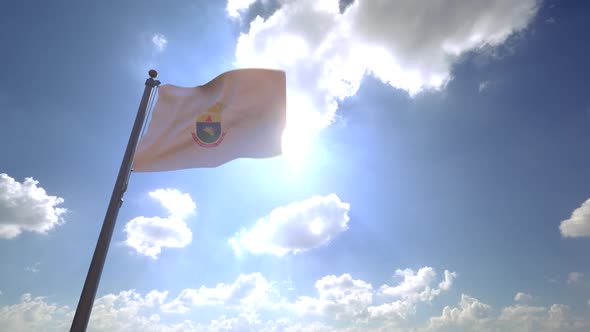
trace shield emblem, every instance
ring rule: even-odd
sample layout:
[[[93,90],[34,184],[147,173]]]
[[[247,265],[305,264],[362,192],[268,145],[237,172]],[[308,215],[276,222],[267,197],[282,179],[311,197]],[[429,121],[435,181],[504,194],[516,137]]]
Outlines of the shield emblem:
[[[204,143],[208,144],[215,143],[221,136],[221,122],[204,122],[196,121],[196,134],[199,139]]]
[[[221,103],[217,102],[209,107],[206,111],[197,116],[195,130],[192,134],[194,141],[202,147],[211,148],[218,146],[222,141],[226,133],[222,131],[221,121],[222,123],[221,113],[224,107]]]

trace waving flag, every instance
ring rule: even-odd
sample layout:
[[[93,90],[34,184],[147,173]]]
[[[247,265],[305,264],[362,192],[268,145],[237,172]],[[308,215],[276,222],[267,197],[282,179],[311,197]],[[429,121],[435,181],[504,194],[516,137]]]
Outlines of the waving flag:
[[[281,155],[281,138],[286,122],[286,80],[284,71],[261,69],[239,69],[223,73],[205,85],[192,88],[164,85],[159,88],[158,97],[146,134],[140,139],[134,158],[134,172],[151,172],[204,167],[215,167],[237,158],[265,158]]]

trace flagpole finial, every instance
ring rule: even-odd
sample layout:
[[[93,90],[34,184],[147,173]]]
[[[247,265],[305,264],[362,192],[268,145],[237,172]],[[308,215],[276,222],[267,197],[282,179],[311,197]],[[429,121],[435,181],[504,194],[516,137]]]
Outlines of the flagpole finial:
[[[151,68],[148,73],[151,78],[156,78],[158,74],[156,70],[152,69]]]

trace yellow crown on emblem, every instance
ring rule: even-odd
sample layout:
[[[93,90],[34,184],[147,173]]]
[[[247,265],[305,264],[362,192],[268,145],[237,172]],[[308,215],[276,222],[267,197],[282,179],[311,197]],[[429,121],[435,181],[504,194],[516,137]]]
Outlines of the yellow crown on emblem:
[[[197,116],[197,122],[220,122],[221,120],[221,113],[224,107],[224,105],[219,102],[217,102],[212,105],[205,111]]]

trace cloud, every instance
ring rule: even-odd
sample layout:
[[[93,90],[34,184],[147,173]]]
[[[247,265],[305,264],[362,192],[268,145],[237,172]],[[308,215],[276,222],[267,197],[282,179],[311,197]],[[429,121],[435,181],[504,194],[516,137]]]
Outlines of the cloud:
[[[46,191],[42,188],[37,186],[39,182],[31,178],[25,178],[24,183],[19,183],[5,173],[0,173],[0,238],[9,239],[16,237],[25,231],[40,233],[45,234],[57,226],[64,223],[63,216],[67,210],[59,207],[65,200],[60,197],[47,195]]]
[[[590,237],[590,199],[588,199],[578,208],[574,210],[570,218],[561,222],[560,227],[559,226],[562,237]]]
[[[491,306],[463,293],[458,307],[445,307],[441,316],[431,317],[426,331],[473,331],[490,332],[494,331],[529,332],[561,332],[565,331],[576,332],[586,331],[590,326],[590,321],[578,318],[572,315],[568,306],[560,304],[554,304],[549,307],[523,305],[519,304],[501,308],[499,315]]]
[[[341,13],[339,0],[291,0],[280,2],[281,6],[267,19],[258,16],[250,22],[249,31],[240,35],[236,47],[236,66],[277,68],[287,71],[288,109],[297,110],[288,114],[288,124],[285,135],[295,135],[300,142],[302,137],[315,132],[333,122],[338,101],[357,93],[363,77],[370,75],[393,87],[404,90],[413,95],[425,89],[442,89],[451,78],[452,67],[461,60],[461,56],[468,52],[491,48],[503,44],[509,36],[526,28],[538,11],[540,2],[536,0],[512,1],[508,0],[448,1],[435,2],[407,0],[386,1],[355,0]],[[237,2],[231,1],[227,5],[237,6]]]
[[[516,302],[527,303],[531,301],[532,300],[532,296],[529,294],[521,292],[519,292],[515,295],[514,300]]]
[[[217,305],[227,307],[239,308],[242,310],[248,311],[268,303],[273,291],[271,284],[259,273],[254,273],[250,274],[242,274],[231,284],[218,283],[215,287],[211,288],[203,286],[197,289],[183,289],[178,297],[162,306],[163,312],[176,313],[185,313],[189,311],[189,306],[196,306]]]
[[[159,201],[164,208],[168,210],[170,217],[175,218],[183,219],[195,213],[196,211],[196,205],[189,193],[182,193],[175,189],[157,189],[157,190],[150,192],[149,196]]]
[[[427,315],[427,310],[417,314],[417,304],[429,303],[432,297],[419,294],[440,294],[431,290],[453,287],[452,272],[447,272],[440,282],[429,267],[424,267],[415,272],[408,269],[398,270],[397,276],[403,279],[395,286],[384,285],[376,290],[368,282],[353,278],[348,272],[339,276],[328,275],[315,282],[317,297],[298,296],[291,303],[278,294],[274,284],[259,273],[242,274],[232,283],[220,283],[213,287],[202,286],[195,289],[186,289],[170,300],[168,291],[152,290],[145,295],[133,289],[104,295],[96,299],[88,328],[89,332],[110,331],[185,332],[236,332],[241,331],[282,332],[381,332],[385,331],[416,332],[447,332],[466,331],[489,332],[584,332],[590,329],[590,320],[575,316],[568,305],[554,304],[546,306],[532,306],[520,304],[495,308],[470,295],[462,294],[457,305],[445,305],[440,315]],[[72,308],[48,302],[46,298],[24,294],[17,303],[0,306],[0,331],[40,331],[55,332],[68,330],[74,312]],[[382,289],[395,288],[395,302],[383,302],[381,297],[389,298],[394,295],[382,295]],[[174,303],[185,306],[187,310],[174,314],[168,310],[168,305]],[[198,313],[188,311],[195,306],[199,306]]]
[[[157,313],[158,306],[155,306],[166,298],[167,292],[152,291],[144,297],[139,293],[134,290],[122,291],[117,294],[107,294],[97,299],[94,304],[90,321],[89,322],[89,331],[164,331],[164,326],[159,325],[161,319]]]
[[[237,18],[240,17],[240,12],[242,12],[247,9],[252,4],[256,2],[258,0],[228,0],[227,3],[226,10],[229,16],[233,18]]]
[[[436,277],[436,273],[432,267],[424,267],[415,272],[411,269],[399,270],[396,271],[395,275],[404,278],[397,286],[383,285],[380,289],[380,293],[390,297],[423,301],[430,301],[435,297],[439,295],[441,291],[445,291],[450,289],[457,274],[446,270],[444,272],[444,279],[439,283],[438,288],[431,286]]]
[[[503,308],[499,317],[497,325],[504,326],[512,331],[586,331],[590,326],[588,321],[578,319],[571,314],[568,306],[560,304],[553,304],[548,309],[545,307],[537,307],[522,305],[517,305]]]
[[[161,252],[163,248],[181,248],[186,246],[192,242],[192,232],[188,227],[184,219],[195,213],[196,209],[196,205],[188,193],[182,193],[175,189],[159,189],[149,193],[149,196],[157,200],[168,212],[169,216],[165,218],[157,217],[146,217],[142,216],[134,218],[127,223],[124,229],[127,236],[125,244],[143,255],[156,259]]]
[[[412,269],[397,270],[396,275],[404,277],[396,286],[383,285],[377,291],[373,289],[372,285],[366,281],[353,279],[350,274],[345,273],[338,277],[333,275],[326,276],[316,282],[315,287],[318,293],[318,297],[299,296],[295,302],[287,306],[300,315],[320,316],[341,321],[356,322],[365,330],[371,325],[380,326],[384,324],[408,322],[414,317],[418,304],[422,302],[428,303],[442,292],[451,289],[456,273],[445,270],[444,279],[436,284],[436,273],[431,267],[424,267],[415,273]],[[393,297],[394,301],[390,302],[376,301],[376,297],[389,299]]]
[[[33,266],[25,267],[25,269],[23,270],[34,273],[38,273],[40,271],[39,266],[40,266],[40,262],[37,262],[32,265]]]
[[[570,272],[568,275],[567,281],[565,281],[569,284],[573,284],[579,282],[583,278],[584,274],[580,272]]]
[[[152,42],[158,51],[163,51],[166,47],[168,42],[166,38],[163,34],[157,33],[155,34],[154,34],[152,38]]]
[[[168,295],[168,291],[164,291],[162,292],[155,290],[151,290],[145,297],[145,304],[149,307],[153,307],[157,305],[161,305],[165,303],[164,302]]]
[[[370,318],[374,320],[384,320],[392,322],[398,322],[405,321],[412,317],[416,311],[417,304],[421,302],[425,302],[429,303],[444,291],[448,291],[452,286],[457,273],[444,270],[444,279],[439,283],[437,288],[435,282],[437,275],[433,268],[429,267],[424,267],[415,272],[411,269],[397,270],[395,275],[404,278],[395,286],[384,285],[379,288],[379,294],[385,297],[397,299],[397,300],[368,308]]]
[[[480,82],[480,83],[478,87],[479,92],[482,92],[488,88],[491,83],[490,81],[484,81]]]
[[[348,274],[344,274],[338,277],[332,275],[326,276],[316,282],[315,287],[319,295],[317,298],[305,296],[299,297],[293,307],[299,314],[304,314],[327,315],[336,319],[341,319],[357,317],[366,312],[367,308],[372,302],[373,296],[373,292],[371,284],[361,280],[355,280]]]
[[[480,302],[480,301],[466,294],[462,294],[460,301],[457,307],[453,307],[445,306],[440,316],[432,317],[429,323],[429,329],[435,330],[450,326],[459,327],[471,326],[473,331],[478,331],[477,327],[486,324],[491,320],[492,310],[491,306]]]
[[[255,254],[265,253],[280,256],[290,253],[294,254],[324,245],[341,233],[348,229],[348,213],[350,205],[341,201],[336,194],[330,194],[326,196],[314,196],[306,200],[279,207],[271,211],[269,215],[258,220],[252,228],[238,232],[228,240],[238,255],[243,249]]]
[[[26,293],[21,296],[19,303],[0,307],[0,331],[44,331],[49,324],[55,328],[50,331],[58,331],[60,327],[64,328],[62,319],[65,312],[68,308],[65,306],[59,306],[55,304],[47,303],[43,297],[37,297],[33,298],[31,294]]]

